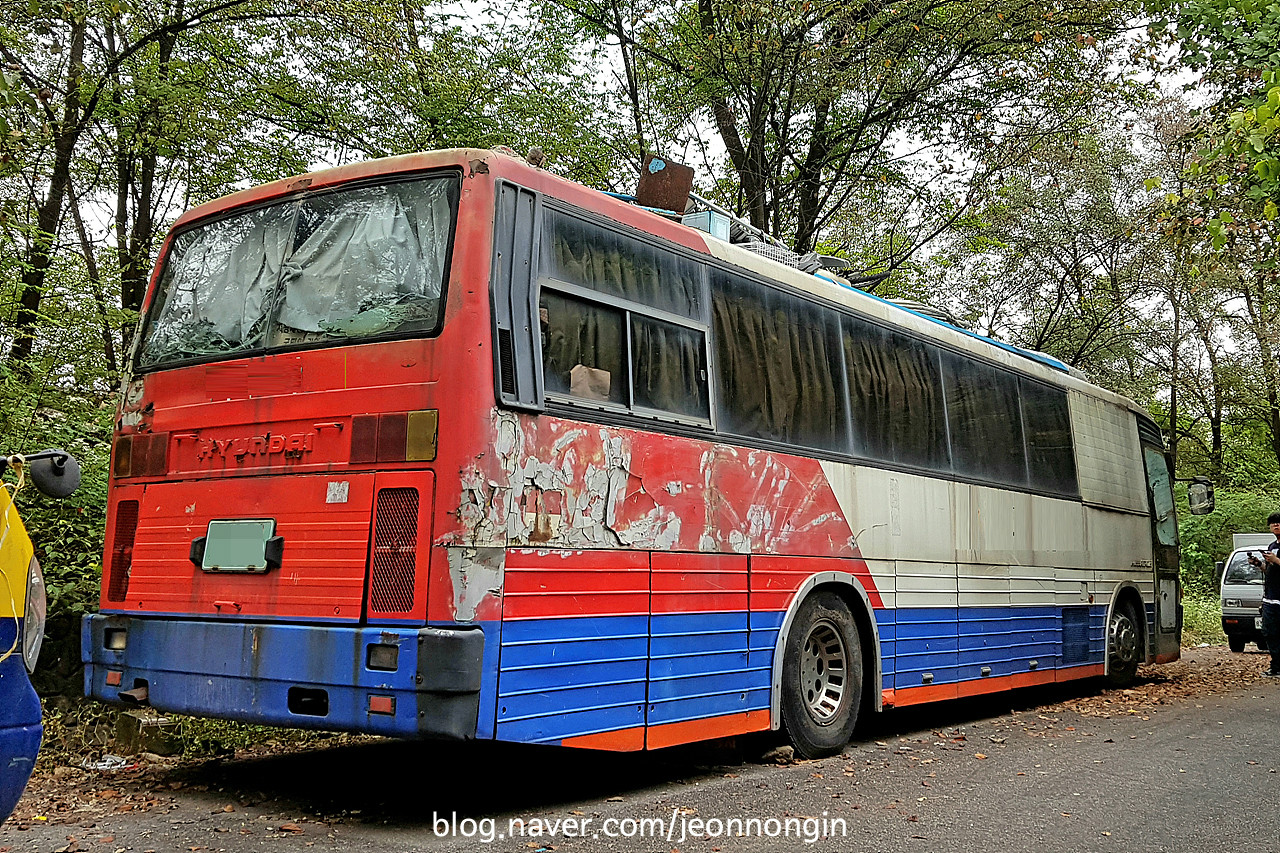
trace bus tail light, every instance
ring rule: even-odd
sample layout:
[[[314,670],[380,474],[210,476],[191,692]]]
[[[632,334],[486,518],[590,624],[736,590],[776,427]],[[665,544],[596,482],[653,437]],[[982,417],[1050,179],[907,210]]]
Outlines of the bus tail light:
[[[377,495],[370,576],[369,609],[375,613],[407,613],[413,610],[416,579],[416,556],[418,533],[419,492],[413,488],[387,488],[379,491]]]
[[[356,415],[352,419],[350,462],[355,463],[422,461],[433,461],[436,457],[438,429],[438,410],[433,409],[375,415]]]
[[[139,502],[135,500],[120,501],[116,511],[116,521],[110,561],[106,582],[108,602],[123,602],[127,594],[133,554],[133,548],[139,516]]]
[[[116,479],[145,476],[163,476],[167,471],[167,453],[170,434],[165,433],[141,433],[117,437],[113,450],[112,473]]]

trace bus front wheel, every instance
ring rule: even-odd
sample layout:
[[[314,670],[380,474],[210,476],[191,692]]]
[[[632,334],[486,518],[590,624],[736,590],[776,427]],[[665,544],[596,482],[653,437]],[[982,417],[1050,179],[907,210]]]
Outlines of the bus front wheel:
[[[1112,686],[1127,686],[1134,681],[1141,656],[1142,642],[1138,618],[1131,602],[1126,601],[1117,604],[1112,613],[1108,627],[1108,652],[1109,664],[1107,680]]]
[[[849,606],[832,592],[820,591],[808,597],[799,608],[785,643],[780,703],[783,725],[798,757],[817,758],[838,753],[848,743],[856,726],[862,695],[862,653],[858,632]]]

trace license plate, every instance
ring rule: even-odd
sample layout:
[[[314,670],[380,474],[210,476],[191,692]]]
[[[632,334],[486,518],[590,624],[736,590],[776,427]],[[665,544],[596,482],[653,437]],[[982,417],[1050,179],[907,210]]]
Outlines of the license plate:
[[[1262,629],[1262,617],[1255,617],[1255,629],[1261,631]]]
[[[275,519],[237,519],[233,520],[211,520],[207,532],[201,569],[208,572],[249,573],[262,573],[268,570],[266,551],[267,541],[274,536]]]

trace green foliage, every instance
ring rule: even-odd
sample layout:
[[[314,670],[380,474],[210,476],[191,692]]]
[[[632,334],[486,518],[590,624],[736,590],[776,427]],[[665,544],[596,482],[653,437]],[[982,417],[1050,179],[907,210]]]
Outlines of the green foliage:
[[[1220,645],[1226,642],[1226,636],[1222,629],[1220,598],[1216,595],[1205,595],[1183,596],[1183,622],[1182,643],[1185,647],[1203,644]]]
[[[178,738],[184,757],[199,758],[230,754],[236,751],[266,744],[284,745],[316,742],[334,738],[333,734],[247,724],[234,721],[174,715],[178,731]]]
[[[1182,513],[1179,518],[1181,549],[1181,571],[1183,588],[1188,596],[1215,597],[1218,593],[1214,563],[1223,559],[1232,549],[1232,533],[1267,532],[1266,520],[1269,514],[1280,509],[1280,498],[1276,494],[1233,489],[1220,488],[1215,490],[1216,508],[1213,513],[1201,516]]]

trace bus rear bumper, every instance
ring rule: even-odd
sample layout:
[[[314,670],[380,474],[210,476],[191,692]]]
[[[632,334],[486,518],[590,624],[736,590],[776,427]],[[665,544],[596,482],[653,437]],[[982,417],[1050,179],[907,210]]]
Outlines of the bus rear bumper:
[[[410,737],[475,738],[484,645],[484,632],[478,628],[438,628],[294,625],[119,616],[95,614],[84,618],[82,641],[86,696],[113,703],[141,702],[162,711],[239,720],[250,723]]]

